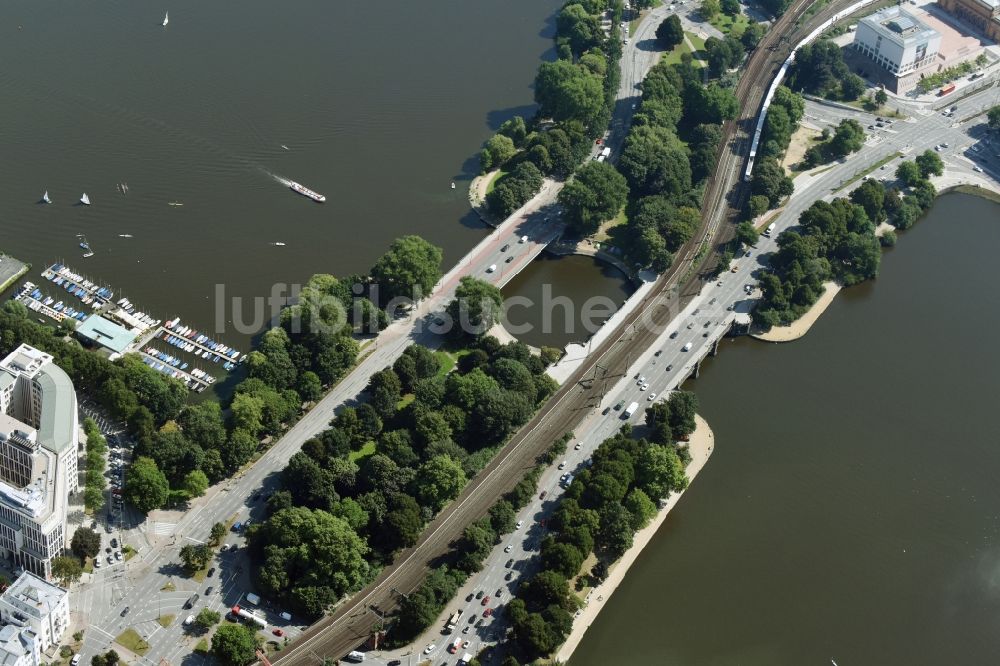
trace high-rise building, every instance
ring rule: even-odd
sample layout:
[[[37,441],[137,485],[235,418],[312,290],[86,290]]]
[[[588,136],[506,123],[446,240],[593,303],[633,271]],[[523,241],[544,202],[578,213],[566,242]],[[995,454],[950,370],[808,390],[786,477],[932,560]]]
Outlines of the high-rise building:
[[[66,518],[69,493],[78,490],[78,425],[76,397],[72,382],[65,372],[53,363],[52,356],[23,344],[0,362],[0,556],[23,568],[47,579],[51,576],[51,562],[66,546]]]
[[[58,644],[70,625],[69,592],[29,572],[24,572],[0,597],[0,663],[4,666],[41,666],[43,652]]]
[[[890,6],[860,20],[858,24],[853,46],[895,77],[900,78],[934,64],[941,44],[941,35],[914,15],[899,6]]]

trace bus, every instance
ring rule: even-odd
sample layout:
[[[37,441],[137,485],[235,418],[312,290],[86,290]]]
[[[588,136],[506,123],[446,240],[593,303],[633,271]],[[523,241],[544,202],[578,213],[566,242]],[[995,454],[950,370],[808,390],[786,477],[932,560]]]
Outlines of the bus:
[[[231,614],[233,618],[244,623],[256,626],[263,630],[267,628],[266,620],[255,613],[246,609],[242,608],[238,605],[234,605],[231,610]]]

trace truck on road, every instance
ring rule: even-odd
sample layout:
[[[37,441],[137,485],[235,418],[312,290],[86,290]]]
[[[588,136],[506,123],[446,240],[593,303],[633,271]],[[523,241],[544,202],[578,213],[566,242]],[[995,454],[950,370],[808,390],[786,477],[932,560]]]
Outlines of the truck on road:
[[[631,402],[628,406],[623,413],[623,418],[628,418],[632,417],[635,413],[639,406],[637,402]]]
[[[446,627],[448,631],[454,630],[457,625],[463,614],[463,610],[460,609],[451,615],[447,623]]]
[[[775,223],[771,223],[765,230],[763,235],[766,237],[770,237],[775,229],[776,226]]]
[[[232,606],[231,613],[235,620],[236,619],[258,627],[262,630],[266,629],[267,625],[266,620],[256,613],[240,607],[239,605]]]

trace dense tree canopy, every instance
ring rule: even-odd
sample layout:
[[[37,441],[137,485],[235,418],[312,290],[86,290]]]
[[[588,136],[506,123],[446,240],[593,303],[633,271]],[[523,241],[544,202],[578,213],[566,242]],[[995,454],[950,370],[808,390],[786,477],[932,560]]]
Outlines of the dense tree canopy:
[[[603,221],[613,218],[624,204],[628,193],[628,186],[624,178],[610,163],[591,161],[579,169],[572,180],[567,183],[559,193],[559,201],[566,213],[566,221],[573,232],[582,236],[589,235],[595,232]]]
[[[394,241],[387,252],[380,257],[371,270],[371,276],[381,291],[383,303],[398,296],[418,300],[430,294],[435,284],[441,276],[442,250],[417,236],[409,234]]]
[[[669,50],[683,41],[684,37],[684,31],[680,20],[677,14],[671,14],[659,24],[655,32],[657,40],[662,49]]]

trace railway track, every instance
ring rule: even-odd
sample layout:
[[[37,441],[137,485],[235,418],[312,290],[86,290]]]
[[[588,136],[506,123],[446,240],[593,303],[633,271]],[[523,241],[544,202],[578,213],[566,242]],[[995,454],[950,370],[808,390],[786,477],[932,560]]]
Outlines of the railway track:
[[[333,614],[317,622],[271,660],[280,666],[319,665],[326,659],[336,659],[365,642],[384,616],[394,610],[400,598],[417,588],[430,569],[437,566],[468,524],[486,513],[495,500],[517,483],[555,439],[572,430],[601,404],[604,385],[622,377],[639,351],[649,346],[685,303],[701,290],[705,278],[704,267],[713,258],[710,251],[732,228],[722,223],[736,218],[748,189],[739,176],[751,141],[748,131],[757,115],[769,82],[796,42],[781,34],[799,21],[814,0],[797,0],[770,30],[750,58],[736,91],[741,111],[739,119],[727,123],[717,168],[706,189],[702,227],[678,253],[671,270],[659,277],[649,295],[588,358],[570,378],[525,426],[518,431],[490,464],[475,477],[457,499],[433,520],[415,546],[405,551],[372,584],[340,605]],[[845,0],[836,0],[830,7],[792,30],[797,34],[831,16]]]

